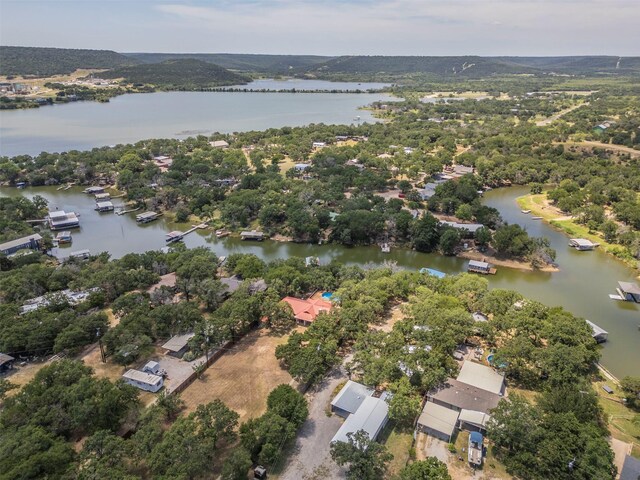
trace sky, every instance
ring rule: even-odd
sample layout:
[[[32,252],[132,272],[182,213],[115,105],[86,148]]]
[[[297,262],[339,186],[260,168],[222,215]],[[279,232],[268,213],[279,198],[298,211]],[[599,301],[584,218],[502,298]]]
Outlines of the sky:
[[[336,55],[510,55],[533,56],[568,55],[609,55],[640,56],[640,0],[274,0],[211,0],[207,1],[107,0],[0,0],[0,45],[104,49],[126,52],[250,53]]]

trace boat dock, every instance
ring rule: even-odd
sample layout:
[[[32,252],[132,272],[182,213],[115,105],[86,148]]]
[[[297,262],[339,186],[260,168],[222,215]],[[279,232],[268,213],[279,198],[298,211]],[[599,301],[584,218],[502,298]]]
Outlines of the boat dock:
[[[594,243],[587,239],[578,238],[574,238],[569,240],[569,245],[579,251],[587,251],[592,250],[600,244]]]
[[[198,229],[203,229],[208,227],[208,223],[203,223],[198,225],[194,225],[188,230],[184,232],[178,231],[173,231],[166,234],[165,242],[170,243],[181,241],[187,235]]]
[[[118,215],[122,215],[140,210],[140,207],[135,207],[137,208],[127,210],[125,209],[119,210],[115,212]]]
[[[259,231],[253,230],[251,231],[243,231],[240,235],[242,240],[251,240],[262,241],[264,238],[264,233]]]
[[[92,186],[87,188],[82,192],[88,194],[94,194],[92,195],[104,193],[104,187],[96,186]]]
[[[597,343],[603,343],[607,341],[608,337],[608,332],[603,329],[589,320],[585,320],[587,324],[591,327],[592,331],[592,336]]]
[[[111,212],[114,210],[114,206],[112,202],[110,201],[98,201],[100,202],[96,202],[96,205],[95,210],[102,213],[103,212]]]
[[[614,300],[627,301],[631,302],[640,303],[640,287],[632,283],[628,282],[618,282],[618,287],[616,290],[617,294],[610,294],[609,297]]]
[[[136,222],[141,223],[148,223],[155,220],[161,216],[163,214],[152,211],[148,211],[143,213],[136,215]]]
[[[494,275],[498,271],[488,263],[482,261],[470,260],[468,266],[467,271],[470,273],[489,274]]]
[[[446,277],[446,273],[440,271],[435,269],[424,267],[426,268],[421,268],[418,273],[424,274],[428,274],[432,276],[434,276],[440,279]]]

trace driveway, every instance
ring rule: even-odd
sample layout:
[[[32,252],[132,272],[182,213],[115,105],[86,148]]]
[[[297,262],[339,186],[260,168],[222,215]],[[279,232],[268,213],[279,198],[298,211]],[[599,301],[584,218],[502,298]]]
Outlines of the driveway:
[[[343,423],[342,418],[336,415],[327,416],[326,409],[330,402],[331,395],[337,386],[347,379],[346,374],[342,367],[335,367],[325,378],[322,382],[312,388],[307,395],[311,396],[309,407],[309,416],[301,428],[298,434],[295,445],[283,473],[278,477],[282,480],[297,480],[338,479],[345,478],[345,471],[332,460],[330,454],[330,441]]]

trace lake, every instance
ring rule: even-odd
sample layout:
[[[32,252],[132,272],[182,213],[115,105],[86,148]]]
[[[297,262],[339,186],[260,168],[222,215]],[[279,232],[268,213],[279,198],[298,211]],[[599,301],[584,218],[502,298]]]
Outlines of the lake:
[[[597,250],[590,252],[579,252],[568,246],[568,238],[548,225],[521,213],[515,198],[526,193],[528,189],[520,187],[491,190],[485,194],[484,203],[498,209],[507,222],[521,224],[531,235],[547,237],[556,251],[560,271],[555,273],[527,272],[499,267],[497,275],[487,277],[491,287],[517,290],[526,296],[552,306],[562,306],[573,313],[591,320],[609,332],[609,339],[602,349],[602,363],[618,377],[640,374],[640,329],[640,309],[635,304],[610,300],[607,295],[614,292],[618,281],[634,281],[634,271],[615,259]],[[92,253],[107,251],[117,258],[129,252],[140,252],[165,247],[165,234],[173,230],[187,230],[191,224],[172,224],[163,219],[144,225],[135,223],[135,213],[119,216],[112,213],[100,214],[94,211],[94,198],[81,192],[81,188],[73,188],[67,191],[57,191],[54,186],[23,189],[7,188],[0,189],[0,194],[32,196],[37,193],[48,199],[51,207],[80,213],[81,229],[73,231],[73,246],[53,252],[62,256],[73,250],[90,249]],[[340,245],[321,245],[286,243],[272,241],[256,242],[243,242],[236,238],[216,239],[210,231],[197,231],[184,238],[187,247],[208,246],[219,256],[235,253],[253,253],[267,261],[294,256],[318,256],[323,264],[334,260],[347,264],[378,265],[386,261],[396,262],[400,267],[416,270],[427,266],[452,274],[466,271],[467,261],[456,257],[446,257],[397,248],[385,255],[378,247],[347,247]]]
[[[344,124],[376,121],[370,111],[359,109],[377,100],[392,100],[389,95],[381,93],[316,93],[188,92],[158,92],[145,94],[127,94],[112,98],[109,103],[87,102],[76,102],[23,110],[0,110],[0,155],[13,156],[23,154],[36,155],[44,151],[53,152],[73,150],[85,150],[101,146],[129,143],[151,138],[184,138],[200,134],[209,135],[214,132],[231,133],[239,131],[261,130],[286,126],[301,126],[313,123]],[[386,85],[378,83],[360,83],[295,80],[262,80],[249,85],[239,87],[280,89],[285,88],[312,89],[377,89]]]

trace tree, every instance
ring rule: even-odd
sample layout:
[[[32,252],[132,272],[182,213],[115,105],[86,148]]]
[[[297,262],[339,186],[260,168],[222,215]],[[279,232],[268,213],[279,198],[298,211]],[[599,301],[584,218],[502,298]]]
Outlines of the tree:
[[[620,385],[625,395],[626,401],[627,399],[627,404],[633,408],[640,408],[640,377],[636,377],[626,376],[621,381]]]
[[[428,457],[426,460],[414,462],[406,466],[400,471],[399,480],[451,480],[446,464],[435,457]]]
[[[387,451],[386,447],[370,439],[367,433],[363,430],[360,430],[355,433],[351,432],[347,434],[347,442],[338,441],[331,444],[331,456],[336,463],[341,466],[348,465],[347,478],[355,480],[376,480],[385,478],[385,474],[387,469],[387,462],[393,459],[393,455]]]
[[[405,427],[411,427],[420,411],[421,403],[420,396],[414,390],[406,376],[403,376],[389,388],[394,393],[389,402],[389,417],[400,426]]]
[[[457,230],[452,228],[446,228],[440,238],[439,243],[439,250],[445,255],[453,255],[460,241],[460,236]]]
[[[411,230],[411,236],[413,245],[416,250],[423,252],[430,252],[434,250],[438,244],[439,236],[438,220],[432,215],[426,212],[421,218],[415,221]]]
[[[601,229],[603,233],[606,242],[610,243],[614,243],[616,241],[618,234],[618,226],[614,221],[608,220],[602,224]]]
[[[183,410],[185,406],[185,402],[181,399],[179,395],[175,394],[168,394],[163,389],[158,395],[156,403],[156,406],[161,409],[164,413],[167,420],[172,421],[176,419],[179,413]]]
[[[222,480],[247,480],[247,474],[253,463],[249,452],[245,449],[240,447],[233,450],[223,465],[221,474]]]
[[[492,234],[490,229],[486,227],[482,227],[475,231],[475,241],[478,246],[485,247],[491,243],[492,239]]]
[[[286,419],[295,426],[296,429],[302,425],[308,416],[308,409],[306,400],[303,395],[287,384],[282,384],[271,391],[267,399],[267,409]]]
[[[473,212],[472,207],[468,204],[464,203],[466,204],[462,204],[456,209],[455,214],[455,216],[461,220],[469,221],[472,220],[473,216]]]

